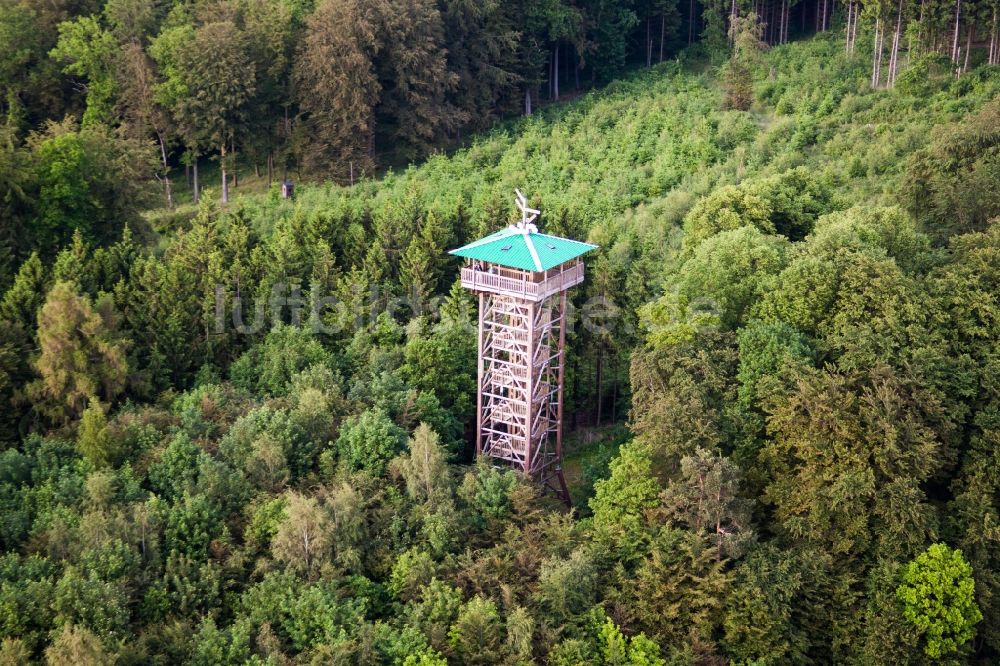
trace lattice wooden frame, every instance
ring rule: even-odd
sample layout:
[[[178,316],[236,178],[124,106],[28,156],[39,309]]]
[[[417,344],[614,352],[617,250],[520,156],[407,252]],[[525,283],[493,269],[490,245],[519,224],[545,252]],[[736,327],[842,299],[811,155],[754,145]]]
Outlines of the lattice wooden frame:
[[[523,294],[494,291],[479,291],[479,356],[477,418],[477,454],[502,462],[540,482],[569,504],[570,496],[561,470],[562,447],[563,388],[564,381],[567,293],[565,288],[539,300],[525,298]]]

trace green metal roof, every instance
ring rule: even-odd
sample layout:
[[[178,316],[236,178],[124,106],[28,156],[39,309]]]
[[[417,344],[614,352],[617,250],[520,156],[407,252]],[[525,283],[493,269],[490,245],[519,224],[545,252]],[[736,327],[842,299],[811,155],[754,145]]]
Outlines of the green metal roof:
[[[508,227],[460,248],[449,251],[453,255],[483,261],[512,268],[538,272],[550,269],[595,249],[595,245],[540,233],[530,225],[527,229],[516,226]]]

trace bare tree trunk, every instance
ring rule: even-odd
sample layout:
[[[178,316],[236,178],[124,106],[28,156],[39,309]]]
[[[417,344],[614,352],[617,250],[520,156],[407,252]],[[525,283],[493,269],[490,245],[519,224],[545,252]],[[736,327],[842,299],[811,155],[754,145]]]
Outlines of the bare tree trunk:
[[[997,36],[997,9],[994,7],[991,28],[988,52],[988,65],[994,65]]]
[[[531,94],[530,90],[530,86],[526,86],[525,91],[525,101],[524,99],[525,106],[525,116],[529,116],[532,115]]]
[[[971,21],[967,28],[967,33],[966,50],[963,68],[963,72],[967,72],[968,70],[975,26]]]
[[[554,65],[554,98],[557,102],[560,96],[559,83],[559,75],[560,67],[559,60],[560,46],[557,44],[555,48],[554,57],[555,64]]]
[[[694,37],[695,5],[695,0],[690,0],[689,5],[689,28],[688,43],[689,45],[693,44]]]
[[[783,16],[782,24],[781,43],[784,44],[788,42],[788,34],[790,19],[790,6],[788,0],[783,0],[782,11],[782,18]]]
[[[729,20],[729,24],[730,28],[733,26],[738,14],[738,8],[736,0],[731,0]],[[731,29],[726,31],[729,38],[729,42],[731,46],[734,41],[734,37]]]
[[[926,0],[921,0],[918,22],[918,27],[916,39],[917,46],[922,52],[923,46],[924,17]]]
[[[651,16],[647,14],[646,27],[646,66],[651,68],[652,60],[652,47],[651,24]]]
[[[195,155],[192,167],[193,197],[194,204],[198,204],[200,201],[199,178],[198,171],[198,157]]]
[[[226,146],[224,140],[220,148],[220,166],[222,190],[222,203],[227,204],[229,200],[228,185],[226,166]]]
[[[898,53],[902,27],[902,16],[903,0],[899,0],[897,15],[897,21],[894,32],[890,60],[889,72],[887,81],[887,85],[891,88],[894,84],[896,76],[898,64]]]
[[[854,53],[856,46],[857,31],[859,15],[861,8],[859,3],[855,1],[852,3],[853,7],[853,17],[850,25],[849,40],[849,52]]]
[[[955,19],[954,36],[952,50],[952,59],[955,64],[958,64],[959,35],[961,14],[961,0],[956,0],[956,12]]]
[[[993,11],[993,17],[990,44],[989,57],[989,64],[992,65],[1000,64],[1000,35],[998,29],[998,11],[996,6]]]
[[[602,416],[602,402],[603,380],[603,359],[604,353],[603,344],[599,344],[596,365],[597,402],[596,403],[596,425],[600,427]]]
[[[619,382],[618,378],[619,376],[619,364],[617,354],[616,356],[613,370],[612,389],[612,401],[611,405],[612,411],[611,417],[612,423],[617,422],[617,406]]]
[[[156,131],[156,134],[160,148],[161,158],[164,170],[163,180],[165,188],[166,203],[169,210],[174,210],[174,205],[172,195],[172,186],[169,174],[169,165],[165,146],[165,142],[161,133]]]
[[[548,66],[549,67],[548,74],[548,87],[549,97],[550,101],[554,100],[554,53],[550,53],[550,56]]]
[[[776,0],[771,0],[768,4],[767,8],[768,20],[767,30],[768,34],[767,41],[768,44],[775,44],[775,36],[776,32],[775,27],[776,22],[775,19],[777,13],[776,6]]]
[[[875,32],[874,57],[872,78],[871,82],[872,88],[878,88],[880,83],[881,77],[882,46],[883,32],[881,23],[881,19],[877,17],[876,21]]]
[[[850,54],[851,48],[851,25],[854,4],[853,0],[848,4],[848,11],[846,25],[845,52]]]
[[[269,152],[267,159],[267,168],[268,186],[269,190],[271,186],[273,181],[273,152]]]
[[[665,13],[661,17],[661,23],[659,51],[659,62],[662,63],[664,58],[665,31]]]

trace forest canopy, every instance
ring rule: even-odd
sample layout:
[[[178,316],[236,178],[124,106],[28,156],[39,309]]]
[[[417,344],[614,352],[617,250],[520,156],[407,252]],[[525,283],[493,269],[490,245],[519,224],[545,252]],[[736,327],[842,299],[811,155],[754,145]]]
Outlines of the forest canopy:
[[[0,662],[15,664],[600,664],[990,664],[1000,659],[1000,383],[1000,28],[996,1],[872,3],[790,0],[743,3],[585,0],[536,3],[369,0],[0,0]],[[591,242],[586,281],[572,291],[566,362],[568,510],[529,479],[474,457],[470,444],[476,411],[476,311],[448,251],[514,221],[513,188],[526,190],[542,231]],[[295,179],[293,199],[280,194],[285,179]]]

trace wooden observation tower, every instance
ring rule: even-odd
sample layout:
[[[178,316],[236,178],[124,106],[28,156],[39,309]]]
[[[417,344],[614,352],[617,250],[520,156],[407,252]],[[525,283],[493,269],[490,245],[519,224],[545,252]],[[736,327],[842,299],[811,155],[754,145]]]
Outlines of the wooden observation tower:
[[[462,285],[479,295],[477,427],[476,453],[506,463],[555,492],[564,502],[570,502],[568,489],[561,470],[564,368],[568,289],[584,280],[584,268],[580,256],[594,249],[594,245],[539,233],[534,223],[540,211],[528,208],[525,196],[516,190],[522,221],[451,252],[468,260],[461,272]]]

